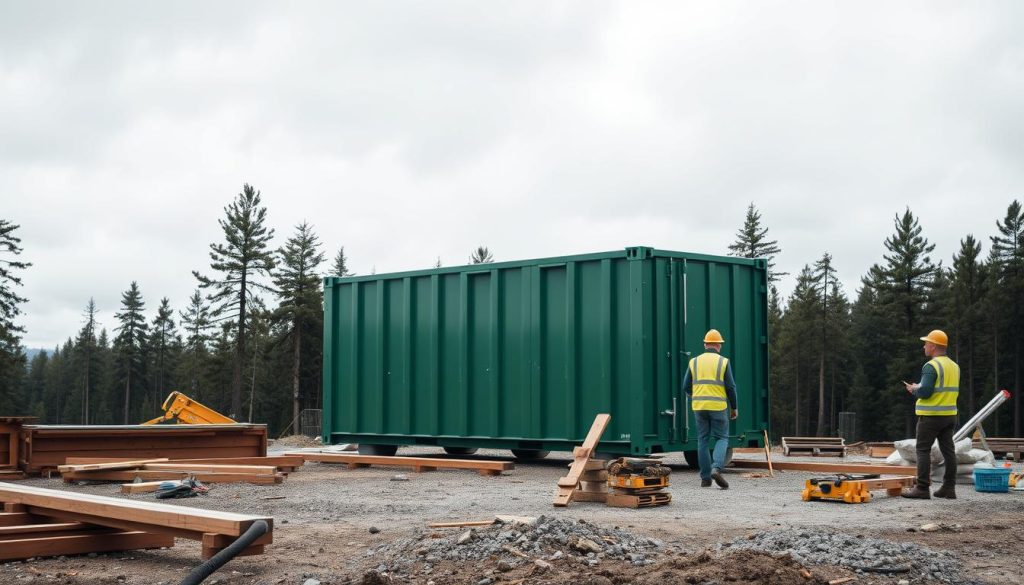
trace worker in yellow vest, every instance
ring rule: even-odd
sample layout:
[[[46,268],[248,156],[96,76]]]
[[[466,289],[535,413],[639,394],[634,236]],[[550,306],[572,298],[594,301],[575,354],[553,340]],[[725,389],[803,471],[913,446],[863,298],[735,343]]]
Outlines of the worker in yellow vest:
[[[903,493],[903,498],[930,499],[931,471],[931,449],[937,438],[944,461],[944,474],[942,486],[933,494],[939,498],[956,499],[955,484],[957,465],[953,438],[957,417],[957,404],[960,376],[959,366],[946,355],[948,337],[942,330],[934,330],[920,340],[924,341],[924,354],[931,359],[923,366],[921,381],[917,383],[904,382],[907,392],[917,398],[915,410],[918,419],[916,432],[917,482],[914,488]]]
[[[683,391],[692,396],[692,406],[698,430],[698,443],[697,447],[701,482],[701,487],[710,487],[712,480],[722,489],[728,489],[729,485],[722,474],[728,447],[729,421],[737,418],[736,386],[729,360],[720,354],[724,340],[718,330],[710,329],[704,338],[705,353],[690,360],[683,381]]]

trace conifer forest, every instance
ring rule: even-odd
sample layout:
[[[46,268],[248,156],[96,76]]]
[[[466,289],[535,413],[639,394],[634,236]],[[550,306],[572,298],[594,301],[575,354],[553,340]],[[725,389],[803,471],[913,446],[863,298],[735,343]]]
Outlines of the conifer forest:
[[[32,278],[31,248],[23,247],[16,218],[0,218],[0,400],[6,414],[33,415],[45,424],[135,424],[159,416],[162,400],[175,389],[239,421],[267,423],[273,437],[294,432],[299,411],[320,408],[323,316],[323,276],[351,276],[345,249],[324,251],[313,225],[304,222],[285,235],[273,232],[258,189],[247,184],[227,205],[220,220],[221,240],[209,243],[209,258],[196,258],[194,273],[180,275],[196,283],[190,298],[172,301],[157,291],[144,290],[135,282],[121,283],[120,307],[101,318],[93,298],[81,298],[80,319],[67,323],[67,340],[28,357],[19,320],[28,300],[21,295],[24,280]],[[1004,387],[1014,396],[986,426],[997,436],[1022,436],[1021,371],[1024,366],[1024,209],[1016,199],[1002,209],[993,209],[990,233],[961,235],[959,250],[949,258],[936,257],[927,226],[911,209],[894,209],[890,234],[878,244],[877,263],[862,268],[860,283],[847,290],[836,276],[844,258],[831,255],[825,242],[819,250],[791,250],[772,238],[768,223],[753,203],[737,221],[735,241],[725,250],[687,250],[769,260],[769,344],[773,436],[836,436],[840,412],[856,412],[857,440],[891,440],[913,436],[914,413],[901,381],[918,379],[924,362],[919,337],[936,328],[950,335],[949,355],[961,366],[959,409],[964,420]],[[784,254],[792,265],[802,264],[791,291],[778,291],[777,262]],[[494,251],[470,244],[467,262],[493,262]]]

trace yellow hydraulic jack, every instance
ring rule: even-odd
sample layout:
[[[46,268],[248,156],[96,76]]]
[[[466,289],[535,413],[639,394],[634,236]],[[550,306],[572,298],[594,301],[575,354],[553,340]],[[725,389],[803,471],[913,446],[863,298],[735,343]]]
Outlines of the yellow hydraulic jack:
[[[871,500],[871,491],[885,489],[890,496],[899,496],[903,488],[912,487],[915,483],[915,478],[910,476],[901,476],[882,479],[878,474],[862,475],[840,474],[835,476],[807,479],[802,494],[803,501],[818,500],[840,501],[847,503],[865,503]]]

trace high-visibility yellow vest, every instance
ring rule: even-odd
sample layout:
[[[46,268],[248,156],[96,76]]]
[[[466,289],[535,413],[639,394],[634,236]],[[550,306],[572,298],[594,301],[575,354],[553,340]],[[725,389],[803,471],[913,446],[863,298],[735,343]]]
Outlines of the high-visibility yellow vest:
[[[716,352],[707,352],[689,361],[689,370],[692,382],[692,407],[693,411],[702,410],[722,411],[728,407],[727,396],[724,380],[725,373],[729,360]]]
[[[948,416],[957,414],[957,401],[959,389],[960,371],[959,366],[947,356],[939,356],[927,362],[937,371],[934,393],[928,399],[918,399],[916,403],[916,414],[920,416]]]

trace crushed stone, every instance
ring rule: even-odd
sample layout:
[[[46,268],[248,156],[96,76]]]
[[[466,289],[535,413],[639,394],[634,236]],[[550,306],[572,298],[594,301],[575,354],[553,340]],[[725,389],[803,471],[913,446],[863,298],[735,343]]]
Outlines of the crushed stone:
[[[953,554],[932,550],[913,543],[902,543],[827,530],[782,529],[771,531],[762,531],[718,545],[718,550],[751,550],[769,553],[778,556],[788,556],[799,563],[806,564],[841,566],[862,574],[888,575],[897,578],[916,578],[958,584],[974,583],[961,576],[961,562]]]
[[[543,515],[533,519],[505,522],[499,520],[490,526],[446,534],[431,530],[422,530],[410,538],[399,539],[367,550],[365,556],[379,563],[376,570],[381,573],[402,574],[430,574],[433,566],[442,561],[471,562],[498,558],[502,562],[501,569],[505,571],[532,564],[540,570],[550,567],[549,562],[563,559],[574,560],[594,568],[607,559],[626,561],[635,566],[653,564],[657,556],[668,549],[664,543],[656,539],[634,534],[616,527],[602,527],[583,520],[560,519]]]

